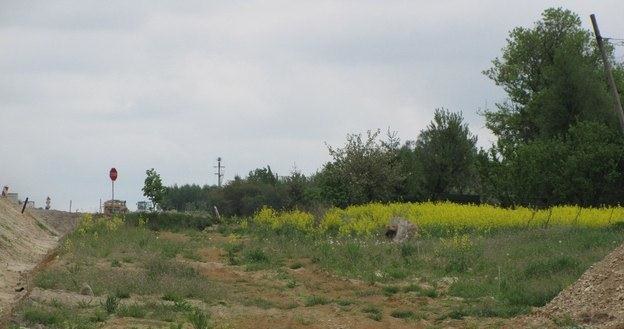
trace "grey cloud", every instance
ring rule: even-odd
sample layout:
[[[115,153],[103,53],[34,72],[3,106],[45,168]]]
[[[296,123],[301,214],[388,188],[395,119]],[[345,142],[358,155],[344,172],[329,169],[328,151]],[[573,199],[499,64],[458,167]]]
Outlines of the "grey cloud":
[[[267,164],[283,175],[295,165],[307,174],[315,171],[329,158],[324,144],[341,145],[346,134],[380,128],[397,130],[403,140],[415,138],[438,106],[462,111],[484,147],[494,140],[475,110],[505,99],[504,93],[480,73],[498,55],[510,28],[533,23],[544,8],[562,5],[574,10],[586,21],[591,12],[597,13],[606,36],[624,30],[620,17],[623,7],[617,0],[597,3],[548,1],[516,3],[496,1],[312,1],[145,1],[1,1],[0,6],[0,141],[0,184],[6,184],[41,203],[47,194],[52,195],[54,207],[66,209],[71,198],[76,208],[96,210],[100,198],[105,199],[111,194],[106,172],[115,165],[121,174],[115,193],[133,205],[140,198],[145,169],[156,167],[167,183],[215,183],[212,166],[217,155],[225,159],[227,179]]]

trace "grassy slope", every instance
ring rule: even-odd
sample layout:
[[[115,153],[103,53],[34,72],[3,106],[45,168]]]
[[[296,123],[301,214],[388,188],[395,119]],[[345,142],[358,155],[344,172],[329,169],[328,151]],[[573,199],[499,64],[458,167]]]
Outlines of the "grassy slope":
[[[575,281],[592,264],[601,259],[624,240],[622,233],[618,229],[604,228],[600,229],[551,227],[543,229],[514,229],[494,231],[486,233],[468,232],[462,233],[436,232],[409,243],[398,245],[385,242],[381,239],[324,238],[320,239],[291,232],[282,235],[268,232],[258,233],[252,243],[246,243],[239,253],[262,252],[279,264],[282,260],[308,258],[325,268],[342,276],[399,286],[407,284],[415,279],[426,282],[434,288],[453,282],[446,291],[447,295],[466,298],[466,306],[455,311],[459,314],[471,314],[481,316],[501,316],[505,317],[527,312],[531,307],[544,305],[565,287]]]
[[[584,270],[623,241],[621,231],[615,229],[559,228],[502,230],[486,232],[430,232],[413,242],[397,246],[375,238],[363,239],[310,236],[291,231],[273,232],[230,225],[220,225],[219,233],[188,230],[172,239],[164,232],[155,232],[146,228],[126,225],[111,230],[102,225],[74,233],[64,247],[59,261],[37,276],[36,283],[41,288],[79,292],[84,283],[89,283],[97,297],[114,296],[123,303],[108,315],[105,304],[73,305],[57,302],[44,303],[35,301],[23,306],[16,321],[22,323],[42,323],[54,327],[91,328],[103,321],[124,317],[155,319],[171,325],[190,321],[194,303],[204,309],[221,305],[229,309],[254,307],[264,312],[276,310],[289,315],[295,325],[314,326],[313,316],[321,318],[320,311],[338,312],[344,321],[419,321],[434,326],[469,315],[480,317],[507,317],[526,312],[533,306],[543,305],[564,287],[577,279]],[[203,271],[201,266],[216,262],[222,262],[227,275],[223,277],[214,276],[217,272]],[[232,312],[228,318],[238,327],[245,327],[238,319],[248,315]],[[216,259],[206,259],[199,251],[212,249],[220,251]],[[361,284],[343,284],[332,276],[362,280]],[[319,269],[329,273],[299,271],[302,266],[304,270]],[[342,286],[346,287],[342,292],[331,292]],[[336,285],[322,286],[336,280]]]

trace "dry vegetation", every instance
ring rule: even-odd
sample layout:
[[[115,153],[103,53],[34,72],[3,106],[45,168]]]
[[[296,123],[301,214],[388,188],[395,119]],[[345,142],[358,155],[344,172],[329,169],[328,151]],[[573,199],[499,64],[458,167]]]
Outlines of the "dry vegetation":
[[[126,219],[97,219],[87,216],[77,230],[64,241],[58,258],[34,278],[36,286],[29,299],[23,302],[13,319],[14,327],[42,325],[52,328],[392,328],[501,327],[512,317],[529,312],[534,307],[544,305],[562,289],[576,280],[588,267],[622,242],[622,235],[617,226],[599,228],[575,227],[517,228],[482,231],[426,231],[420,239],[399,245],[390,243],[379,237],[352,237],[328,234],[312,235],[285,228],[277,231],[245,221],[233,221],[203,229],[176,228],[174,218],[156,225],[134,217]],[[95,296],[80,294],[88,284]],[[207,220],[198,217],[181,222]]]

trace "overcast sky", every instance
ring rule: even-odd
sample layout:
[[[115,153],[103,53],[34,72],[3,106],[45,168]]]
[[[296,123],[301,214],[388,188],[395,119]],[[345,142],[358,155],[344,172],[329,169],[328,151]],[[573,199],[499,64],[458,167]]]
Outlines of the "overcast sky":
[[[402,140],[415,139],[431,118],[434,109],[440,107],[463,112],[482,147],[493,141],[477,111],[505,99],[504,93],[480,73],[498,56],[510,29],[517,26],[530,26],[545,8],[561,5],[578,13],[588,29],[590,13],[597,14],[603,35],[624,38],[624,1],[602,1],[289,1],[0,1],[0,185],[8,185],[23,198],[29,197],[40,207],[48,194],[55,209],[67,209],[72,199],[74,209],[97,211],[99,199],[110,199],[109,169],[114,166],[119,172],[115,197],[127,200],[132,209],[142,197],[141,191],[146,169],[155,167],[167,185],[188,183],[215,184],[214,166],[218,155],[224,159],[226,180],[269,164],[279,174],[288,174],[294,166],[304,173],[313,173],[329,159],[325,144],[342,145],[347,134],[379,128],[397,130]]]

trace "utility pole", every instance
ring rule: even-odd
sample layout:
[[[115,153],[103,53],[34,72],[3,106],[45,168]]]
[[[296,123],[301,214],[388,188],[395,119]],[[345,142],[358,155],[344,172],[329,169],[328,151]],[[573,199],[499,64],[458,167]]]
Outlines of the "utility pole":
[[[619,118],[620,126],[623,134],[624,132],[624,112],[616,85],[612,74],[611,65],[604,47],[603,39],[600,33],[596,19],[595,15],[591,14],[590,16],[595,34],[598,46],[601,53],[602,58],[605,71],[612,95],[614,99],[614,109]]]
[[[219,157],[217,159],[217,166],[214,166],[214,168],[217,168],[217,173],[214,174],[218,176],[218,187],[221,187],[222,185],[222,179],[224,175],[222,171],[225,167],[224,168],[221,164],[222,159],[223,158]]]

